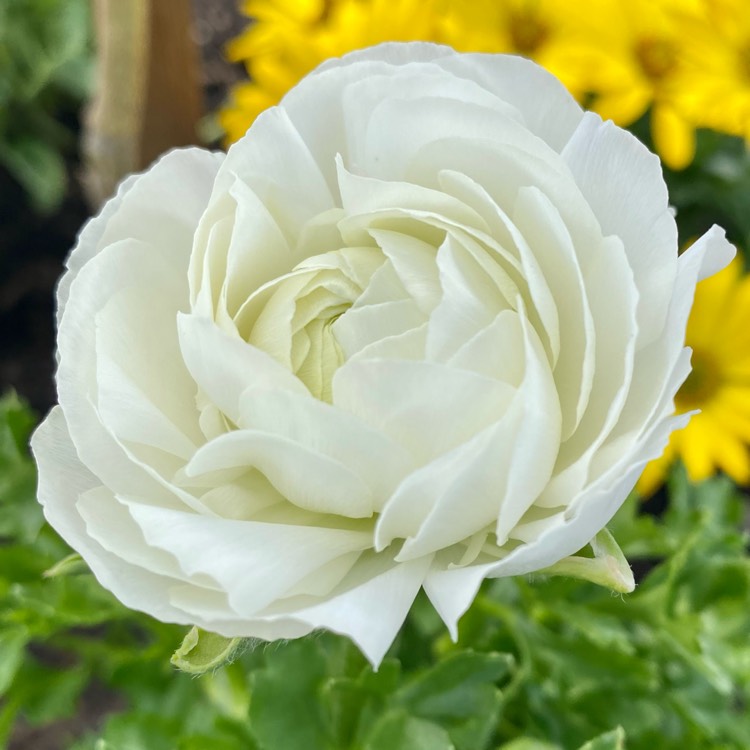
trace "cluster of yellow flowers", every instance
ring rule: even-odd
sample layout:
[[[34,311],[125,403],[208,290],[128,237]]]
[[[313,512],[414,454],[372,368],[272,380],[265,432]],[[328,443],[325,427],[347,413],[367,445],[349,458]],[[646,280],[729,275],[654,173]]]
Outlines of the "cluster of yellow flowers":
[[[750,274],[743,273],[743,260],[739,255],[727,268],[697,286],[686,337],[688,345],[692,347],[692,371],[675,399],[678,412],[699,411],[682,431],[674,432],[662,457],[650,463],[639,480],[638,491],[645,496],[652,494],[662,482],[673,462],[680,457],[692,482],[699,482],[722,470],[740,484],[750,483],[750,454],[747,447],[750,442],[750,324]]]
[[[696,127],[706,127],[750,139],[750,14],[746,0],[578,0],[573,4],[550,0],[302,0],[244,0],[243,11],[254,20],[247,30],[229,46],[229,57],[246,65],[252,81],[235,88],[231,103],[219,115],[229,143],[242,136],[259,112],[276,103],[294,83],[325,59],[384,41],[426,40],[446,43],[461,51],[512,52],[531,57],[559,77],[584,105],[625,127],[636,121],[650,108],[653,143],[665,164],[677,170],[688,165],[694,156]]]
[[[585,106],[626,128],[649,111],[653,144],[665,164],[674,169],[685,168],[694,157],[696,128],[705,127],[750,139],[750,7],[747,0],[576,0],[575,4],[552,0],[254,0],[245,0],[243,10],[254,22],[229,47],[229,58],[246,64],[251,81],[235,88],[229,105],[219,115],[229,143],[240,138],[260,112],[277,102],[297,81],[325,59],[384,41],[438,41],[462,51],[511,52],[532,58],[559,77]],[[704,479],[720,468],[740,483],[750,483],[750,297],[750,276],[744,276],[737,260],[727,270],[699,286],[686,340],[694,349],[693,372],[676,400],[678,411],[702,410],[684,431],[674,435],[663,457],[646,467],[638,488],[646,496],[658,488],[672,462],[680,456],[693,482]]]

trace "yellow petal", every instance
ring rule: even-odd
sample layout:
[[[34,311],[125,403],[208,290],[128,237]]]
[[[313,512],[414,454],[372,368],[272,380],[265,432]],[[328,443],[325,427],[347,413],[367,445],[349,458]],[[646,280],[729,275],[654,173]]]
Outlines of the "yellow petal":
[[[686,337],[688,345],[709,352],[713,350],[717,332],[723,328],[727,300],[731,297],[733,289],[741,272],[742,261],[737,258],[720,272],[699,283],[696,288],[695,299],[688,323]]]
[[[654,104],[651,115],[651,128],[655,149],[666,165],[675,170],[683,169],[691,163],[695,154],[695,130],[694,126],[667,104]]]
[[[705,430],[705,415],[701,414],[694,417],[685,429],[680,438],[680,453],[689,478],[693,482],[700,482],[712,476],[715,472],[715,466],[712,456],[712,449],[711,442]]]
[[[718,425],[725,433],[733,435],[747,443],[750,443],[750,413],[741,411],[730,399],[719,397],[711,404],[710,411],[712,416],[716,421]]]
[[[714,437],[715,461],[737,484],[747,484],[750,479],[750,456],[746,446],[727,432],[716,430]]]
[[[619,126],[627,126],[639,118],[647,109],[651,100],[650,92],[643,86],[636,85],[624,91],[603,94],[596,98],[593,108],[600,114],[603,119],[611,119]]]
[[[674,459],[674,452],[669,444],[661,457],[650,462],[645,468],[636,485],[636,489],[643,498],[648,498],[663,484],[669,469]]]

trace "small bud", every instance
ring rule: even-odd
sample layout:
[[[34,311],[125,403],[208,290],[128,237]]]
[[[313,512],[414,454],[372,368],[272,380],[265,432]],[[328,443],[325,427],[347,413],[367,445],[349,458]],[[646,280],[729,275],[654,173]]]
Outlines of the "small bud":
[[[553,565],[539,572],[546,574],[566,576],[586,580],[609,588],[618,593],[631,593],[635,587],[635,583],[631,569],[619,546],[609,531],[605,527],[590,543],[595,557],[571,556],[564,558]]]
[[[171,658],[171,663],[183,672],[195,675],[199,675],[217,668],[231,661],[236,655],[239,647],[244,640],[243,638],[229,638],[194,627],[186,635],[181,645],[175,652]]]

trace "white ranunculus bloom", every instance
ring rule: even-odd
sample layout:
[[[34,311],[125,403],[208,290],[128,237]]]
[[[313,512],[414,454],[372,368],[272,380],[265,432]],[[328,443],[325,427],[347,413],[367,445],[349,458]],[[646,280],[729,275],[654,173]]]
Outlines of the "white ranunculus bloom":
[[[557,81],[531,62],[512,56],[463,54],[429,44],[383,45],[326,63],[262,116],[226,156],[195,149],[171,152],[144,174],[127,180],[99,216],[85,226],[59,289],[59,405],[33,437],[46,517],[123,603],[164,620],[194,624],[228,636],[295,637],[323,627],[352,636],[374,664],[381,660],[422,586],[452,633],[484,578],[528,573],[554,564],[587,544],[606,524],[682,418],[673,417],[673,396],[691,368],[682,340],[696,280],[726,264],[733,250],[715,228],[678,259],[677,236],[658,159],[629,134],[578,107]]]

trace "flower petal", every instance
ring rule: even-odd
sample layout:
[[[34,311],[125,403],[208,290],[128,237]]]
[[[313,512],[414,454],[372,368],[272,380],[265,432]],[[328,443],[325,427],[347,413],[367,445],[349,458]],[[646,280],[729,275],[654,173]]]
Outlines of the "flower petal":
[[[668,303],[672,296],[676,272],[677,227],[668,205],[668,197],[658,157],[648,151],[634,136],[592,113],[587,112],[563,153],[581,191],[592,208],[605,235],[614,234],[622,240],[640,293],[638,308],[639,346],[644,346],[658,336],[664,325]]]
[[[196,383],[210,401],[217,406],[228,418],[237,423],[240,416],[240,396],[249,387],[281,387],[303,394],[308,393],[307,389],[292,373],[263,351],[223,332],[211,320],[191,315],[179,314],[177,321],[181,351],[186,365]]]
[[[292,588],[301,578],[340,556],[367,548],[370,536],[366,532],[209,518],[191,513],[181,513],[125,499],[131,516],[140,528],[148,545],[172,554],[186,576],[204,575],[214,579],[228,594],[228,601],[234,613],[249,618]]]
[[[190,624],[190,618],[169,605],[166,593],[172,581],[149,570],[130,564],[117,555],[111,554],[90,536],[76,506],[80,496],[93,491],[101,493],[105,504],[116,504],[115,499],[81,463],[68,431],[64,414],[60,407],[55,407],[33,434],[31,446],[39,471],[38,499],[44,508],[45,517],[64,539],[80,553],[100,583],[114,594],[128,607],[149,613],[166,621]]]

